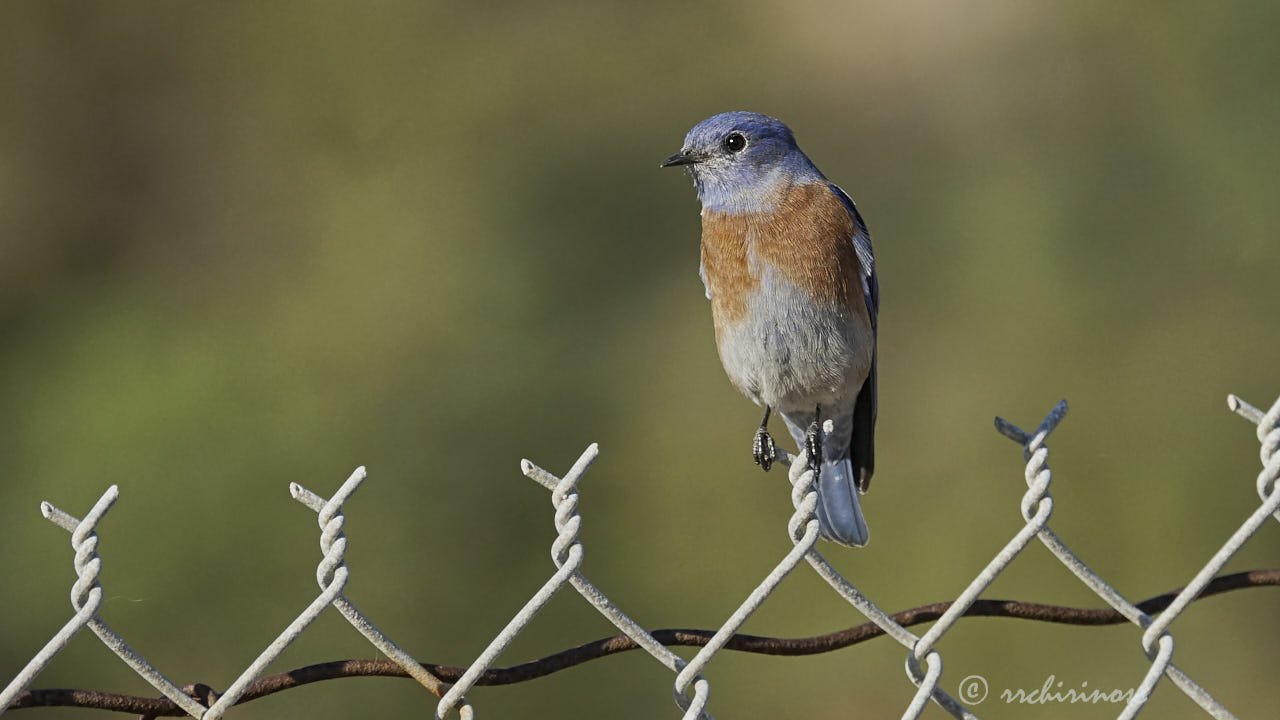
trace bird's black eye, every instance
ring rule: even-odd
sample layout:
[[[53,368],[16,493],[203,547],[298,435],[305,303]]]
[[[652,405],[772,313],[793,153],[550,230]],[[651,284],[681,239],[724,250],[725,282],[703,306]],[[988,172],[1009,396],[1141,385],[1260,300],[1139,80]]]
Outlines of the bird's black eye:
[[[726,151],[731,154],[735,154],[743,150],[747,144],[745,137],[740,133],[734,132],[727,135],[723,141],[723,146]]]

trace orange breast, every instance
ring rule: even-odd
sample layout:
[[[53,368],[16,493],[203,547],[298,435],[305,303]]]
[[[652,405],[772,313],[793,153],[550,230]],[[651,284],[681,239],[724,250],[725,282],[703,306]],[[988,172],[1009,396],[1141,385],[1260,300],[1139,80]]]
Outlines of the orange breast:
[[[746,313],[747,299],[759,286],[761,268],[770,264],[792,284],[811,295],[816,302],[842,306],[866,317],[868,313],[863,296],[859,263],[853,243],[854,225],[847,209],[837,196],[824,182],[789,187],[780,193],[773,209],[767,212],[731,214],[704,210],[701,252],[704,272],[710,292],[716,326],[738,324]]]

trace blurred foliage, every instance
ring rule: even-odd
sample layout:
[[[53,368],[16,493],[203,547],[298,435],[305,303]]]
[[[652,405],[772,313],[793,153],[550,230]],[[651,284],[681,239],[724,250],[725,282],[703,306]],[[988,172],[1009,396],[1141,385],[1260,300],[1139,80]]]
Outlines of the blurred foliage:
[[[396,640],[426,661],[466,665],[551,571],[548,494],[518,473],[521,456],[559,473],[593,440],[603,455],[582,486],[587,575],[646,626],[716,627],[785,552],[789,500],[782,474],[756,471],[746,451],[758,412],[723,380],[697,273],[698,205],[685,177],[656,167],[697,120],[719,111],[750,108],[785,119],[818,165],[857,199],[875,238],[883,292],[878,476],[866,503],[874,541],[865,551],[824,551],[883,608],[894,610],[954,597],[1020,525],[1021,455],[989,425],[994,413],[1031,427],[1064,395],[1074,409],[1054,439],[1056,530],[1117,589],[1136,600],[1182,585],[1256,505],[1257,444],[1249,427],[1224,409],[1228,391],[1268,404],[1280,388],[1277,93],[1276,3],[784,3],[11,3],[0,24],[0,359],[0,452],[7,480],[0,491],[1,676],[9,678],[64,621],[72,576],[67,534],[39,518],[40,499],[81,515],[111,482],[123,497],[102,526],[108,622],[175,680],[225,686],[314,595],[315,517],[287,497],[290,480],[327,495],[360,463],[372,476],[348,507],[352,599]],[[898,646],[883,640],[823,657],[784,659],[727,654],[711,665],[712,709],[719,717],[897,717],[911,695]],[[945,688],[976,672],[998,688],[1038,688],[1051,673],[1070,687],[1133,687],[1147,665],[1136,632],[973,619],[944,640]],[[1276,704],[1275,690],[1244,669],[1280,663],[1275,593],[1257,590],[1207,600],[1174,624],[1178,664],[1244,717]],[[604,660],[526,685],[474,691],[483,717],[674,717],[667,671],[640,655]],[[237,718],[429,713],[433,700],[404,680],[330,682],[252,703]],[[815,635],[862,621],[803,567],[745,628],[754,634]],[[988,596],[1093,606],[1101,604],[1039,547],[1028,548]],[[613,631],[566,591],[502,659],[515,664]],[[86,635],[37,680],[37,685],[153,693]],[[375,652],[334,614],[323,618],[275,669]],[[1276,566],[1279,534],[1271,524],[1227,569]],[[1191,704],[1163,683],[1148,712],[1185,717]],[[1053,718],[1114,716],[1110,707],[1037,708]],[[985,719],[1029,716],[992,699],[977,708]],[[32,717],[84,717],[83,710],[27,710]]]

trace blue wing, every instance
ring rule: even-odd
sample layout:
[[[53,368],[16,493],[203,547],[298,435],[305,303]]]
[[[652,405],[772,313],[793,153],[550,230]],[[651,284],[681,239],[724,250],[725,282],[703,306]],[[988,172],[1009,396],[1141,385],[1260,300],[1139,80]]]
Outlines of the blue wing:
[[[856,228],[852,240],[861,266],[863,290],[873,329],[877,328],[877,321],[879,298],[879,287],[876,273],[872,241],[868,229],[855,204],[848,194],[834,184],[828,184],[833,192],[838,196],[849,212]]]
[[[851,456],[860,492],[867,492],[874,467],[874,430],[878,408],[878,376],[877,349],[873,346],[871,369],[855,401],[851,449]],[[841,200],[849,212],[854,224],[854,235],[852,239],[860,264],[862,287],[874,337],[876,336],[879,299],[879,289],[875,266],[872,242],[868,229],[855,204],[848,194],[834,184],[828,185]]]

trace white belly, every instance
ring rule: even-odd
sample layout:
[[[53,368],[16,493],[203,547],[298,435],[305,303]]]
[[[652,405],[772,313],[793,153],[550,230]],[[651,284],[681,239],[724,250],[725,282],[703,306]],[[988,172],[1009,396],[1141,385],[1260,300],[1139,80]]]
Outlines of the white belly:
[[[850,407],[869,371],[874,347],[874,336],[866,316],[832,304],[818,303],[774,272],[766,271],[762,275],[759,287],[748,296],[745,316],[737,324],[721,324],[717,337],[718,350],[726,372],[735,386],[757,404],[768,405],[781,412],[812,412],[816,405],[834,409]]]

